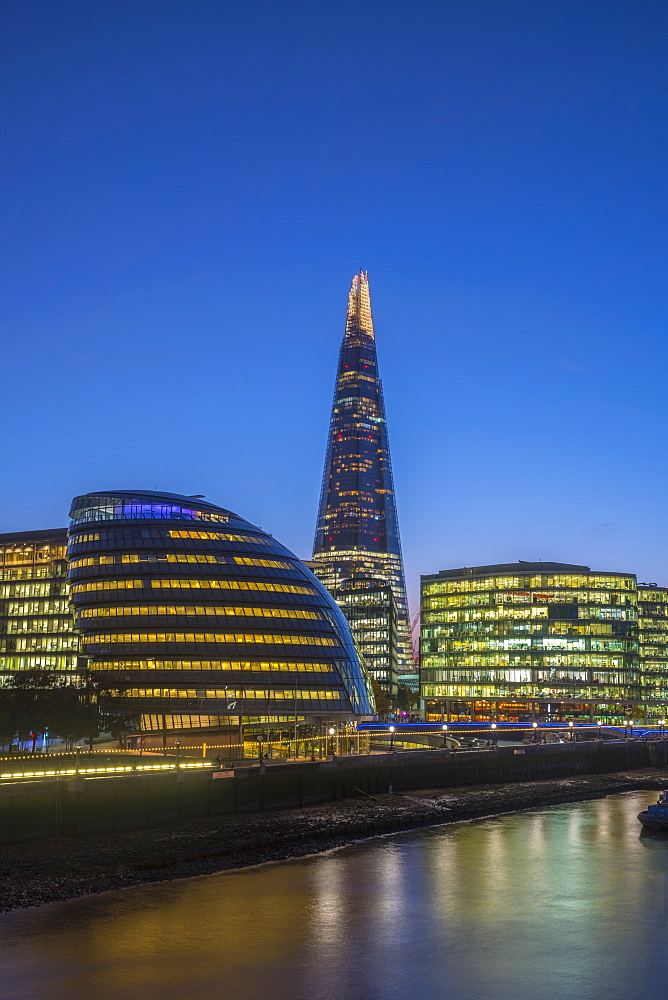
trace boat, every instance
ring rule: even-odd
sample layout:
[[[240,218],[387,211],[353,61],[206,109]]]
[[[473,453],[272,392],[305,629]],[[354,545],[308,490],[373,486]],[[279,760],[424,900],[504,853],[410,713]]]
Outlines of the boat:
[[[647,810],[638,814],[638,819],[644,828],[657,831],[664,831],[668,832],[668,791],[664,791],[660,793],[659,798],[656,804],[648,806]]]

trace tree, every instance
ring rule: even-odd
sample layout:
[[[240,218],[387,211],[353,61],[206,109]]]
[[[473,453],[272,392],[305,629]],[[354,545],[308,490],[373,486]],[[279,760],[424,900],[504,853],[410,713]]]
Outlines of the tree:
[[[16,730],[16,725],[11,702],[11,689],[6,685],[0,686],[0,749],[7,745],[11,750],[11,742]]]
[[[397,704],[399,710],[410,711],[419,705],[419,694],[413,691],[405,685],[399,685],[398,689]]]
[[[391,707],[390,700],[388,694],[385,690],[375,678],[371,677],[371,683],[376,705],[376,709],[378,716],[383,715],[389,712]]]
[[[9,707],[14,719],[13,730],[23,742],[32,738],[34,751],[38,735],[49,729],[53,708],[53,698],[52,693],[58,682],[55,675],[51,672],[42,670],[31,670],[15,673],[7,683]]]
[[[20,671],[3,687],[0,702],[0,735],[3,724],[9,727],[7,735],[12,736],[17,732],[21,740],[33,739],[33,752],[38,735],[47,731],[53,736],[58,736],[71,745],[78,740],[84,738],[88,739],[91,746],[94,738],[104,731],[110,730],[117,720],[102,709],[99,686],[86,673],[74,683],[48,671]]]

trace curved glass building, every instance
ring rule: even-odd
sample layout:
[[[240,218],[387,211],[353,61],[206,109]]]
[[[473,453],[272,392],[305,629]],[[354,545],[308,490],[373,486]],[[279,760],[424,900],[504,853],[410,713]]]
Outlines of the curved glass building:
[[[120,490],[76,496],[71,507],[68,552],[71,597],[91,672],[102,680],[113,710],[140,715],[142,731],[224,729],[246,723],[311,725],[328,721],[348,721],[372,714],[375,710],[367,674],[358,657],[345,617],[331,596],[300,559],[269,534],[227,510],[197,498],[157,492]]]

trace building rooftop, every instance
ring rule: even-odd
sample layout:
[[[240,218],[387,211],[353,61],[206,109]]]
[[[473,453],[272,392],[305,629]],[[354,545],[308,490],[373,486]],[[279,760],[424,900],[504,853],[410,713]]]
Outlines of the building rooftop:
[[[63,527],[59,528],[7,533],[0,533],[0,544],[47,541],[54,539],[62,540],[63,542],[67,542],[67,528]]]
[[[443,570],[435,574],[424,574],[420,579],[456,578],[508,574],[523,575],[530,575],[552,573],[600,574],[609,575],[614,572],[614,575],[624,575],[633,576],[634,574],[626,574],[619,571],[610,571],[592,570],[589,566],[576,564],[542,561],[533,562],[520,560],[513,563],[489,565]]]

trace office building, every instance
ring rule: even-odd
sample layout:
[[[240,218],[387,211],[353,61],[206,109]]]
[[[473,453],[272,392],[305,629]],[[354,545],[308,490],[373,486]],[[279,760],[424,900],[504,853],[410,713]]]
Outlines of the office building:
[[[655,723],[668,720],[668,588],[660,587],[653,583],[638,583],[639,648],[641,660],[643,695],[646,711],[646,721]]]
[[[63,528],[0,534],[0,683],[18,671],[54,671],[64,679],[75,680],[84,666],[70,602],[66,560],[67,530]]]
[[[616,724],[646,715],[646,691],[641,670],[638,628],[638,590],[634,574],[592,571],[588,566],[541,562],[519,562],[510,564],[456,569],[422,577],[421,692],[428,720],[463,721],[600,720]]]
[[[370,579],[352,579],[344,582],[333,596],[346,617],[360,653],[370,674],[388,693],[393,703],[398,692],[397,635],[397,612],[396,603],[391,586],[381,581]]]

